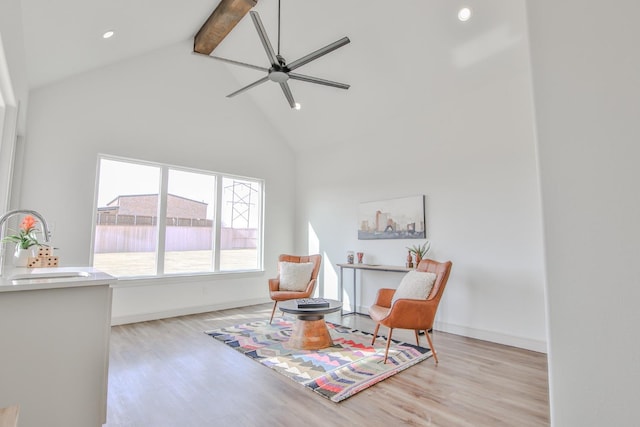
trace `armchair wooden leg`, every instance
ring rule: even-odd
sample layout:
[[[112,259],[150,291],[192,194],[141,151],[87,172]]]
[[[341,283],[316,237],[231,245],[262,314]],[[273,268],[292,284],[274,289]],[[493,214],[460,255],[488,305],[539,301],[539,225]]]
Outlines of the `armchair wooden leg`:
[[[419,330],[414,330],[415,333],[416,343],[417,346],[420,346],[419,339]]]
[[[373,338],[371,344],[372,345],[374,345],[379,329],[380,325],[379,322],[376,326],[375,330],[373,334]]]
[[[433,354],[434,359],[436,364],[438,364],[438,360],[436,351],[433,345],[433,343],[428,331],[425,331],[425,335],[427,338],[429,345],[430,348]]]
[[[388,356],[389,347],[390,347],[392,333],[393,329],[391,328],[389,328],[389,335],[388,335],[386,347],[384,360],[383,363],[386,364]]]
[[[274,305],[272,310],[271,317],[269,323],[270,325],[271,323],[276,309],[277,303],[277,301],[274,301]]]

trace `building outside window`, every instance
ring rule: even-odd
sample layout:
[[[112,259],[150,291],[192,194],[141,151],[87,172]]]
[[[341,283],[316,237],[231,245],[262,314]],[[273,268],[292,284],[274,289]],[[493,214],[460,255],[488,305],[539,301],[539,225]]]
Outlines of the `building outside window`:
[[[96,217],[93,244],[93,266],[117,277],[162,276],[176,274],[193,274],[258,270],[262,268],[262,214],[263,184],[262,180],[133,160],[99,156]]]

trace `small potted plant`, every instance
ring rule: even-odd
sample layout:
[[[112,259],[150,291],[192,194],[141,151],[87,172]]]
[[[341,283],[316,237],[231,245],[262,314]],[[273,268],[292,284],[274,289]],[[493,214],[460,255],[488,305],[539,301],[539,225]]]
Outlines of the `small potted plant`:
[[[410,247],[407,247],[408,252],[415,255],[415,264],[416,268],[422,259],[423,259],[430,249],[431,244],[428,240],[422,245],[414,245]]]
[[[40,245],[36,237],[36,233],[40,231],[36,226],[37,222],[32,215],[26,215],[23,219],[19,227],[18,233],[13,235],[7,236],[2,240],[2,243],[15,243],[16,245],[14,256],[14,265],[23,267],[27,265],[28,256],[37,256],[37,250]]]

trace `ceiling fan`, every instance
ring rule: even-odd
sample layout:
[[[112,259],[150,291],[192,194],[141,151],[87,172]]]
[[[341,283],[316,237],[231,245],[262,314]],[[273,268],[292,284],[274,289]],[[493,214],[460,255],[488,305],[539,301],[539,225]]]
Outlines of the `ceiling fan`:
[[[350,85],[301,74],[295,73],[293,71],[312,61],[321,57],[351,42],[348,37],[344,37],[299,59],[288,64],[280,54],[280,0],[278,3],[278,49],[277,54],[273,48],[258,13],[254,11],[249,12],[271,65],[269,68],[254,65],[229,59],[206,55],[211,58],[237,65],[262,71],[267,73],[267,75],[256,81],[226,96],[230,98],[242,93],[267,81],[271,81],[279,84],[291,108],[299,109],[301,107],[294,100],[293,95],[287,82],[289,79],[324,85],[347,90]]]

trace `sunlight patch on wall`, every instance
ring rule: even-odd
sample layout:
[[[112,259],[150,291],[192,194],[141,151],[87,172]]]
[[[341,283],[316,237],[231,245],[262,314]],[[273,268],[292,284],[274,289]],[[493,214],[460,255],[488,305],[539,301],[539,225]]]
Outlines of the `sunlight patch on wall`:
[[[308,223],[308,227],[307,248],[309,254],[313,254],[322,253],[322,260],[321,273],[320,273],[314,294],[315,296],[333,299],[340,299],[338,293],[338,279],[335,265],[334,264],[326,251],[321,252],[319,238],[311,223]]]
[[[319,239],[312,225],[309,222],[308,227],[308,253],[311,254],[315,254],[320,253],[320,246]]]
[[[322,296],[326,298],[340,300],[338,285],[338,276],[335,265],[331,260],[327,252],[323,252],[323,290],[324,292]],[[346,300],[348,301],[348,297]]]

